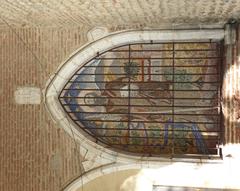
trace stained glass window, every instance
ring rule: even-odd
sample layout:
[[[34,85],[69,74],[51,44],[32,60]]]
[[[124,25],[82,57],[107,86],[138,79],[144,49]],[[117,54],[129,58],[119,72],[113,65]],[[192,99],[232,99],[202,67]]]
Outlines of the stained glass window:
[[[115,48],[99,54],[80,68],[71,78],[60,93],[59,98],[61,104],[64,109],[80,129],[86,132],[97,142],[106,147],[117,151],[146,156],[178,156],[219,155],[219,146],[222,140],[221,110],[220,106],[221,82],[222,77],[221,70],[222,61],[221,42],[181,42],[129,44]]]

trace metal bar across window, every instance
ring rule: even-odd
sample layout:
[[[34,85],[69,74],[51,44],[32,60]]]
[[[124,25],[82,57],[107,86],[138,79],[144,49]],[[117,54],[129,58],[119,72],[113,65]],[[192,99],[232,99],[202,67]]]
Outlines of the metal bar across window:
[[[146,156],[169,156],[174,157],[179,155],[184,156],[194,155],[207,157],[219,155],[219,146],[223,140],[222,114],[220,102],[221,96],[223,42],[210,40],[202,42],[167,42],[161,43],[157,42],[128,44],[97,54],[95,58],[86,63],[73,74],[59,95],[59,101],[70,119],[83,131],[99,144],[117,151]]]

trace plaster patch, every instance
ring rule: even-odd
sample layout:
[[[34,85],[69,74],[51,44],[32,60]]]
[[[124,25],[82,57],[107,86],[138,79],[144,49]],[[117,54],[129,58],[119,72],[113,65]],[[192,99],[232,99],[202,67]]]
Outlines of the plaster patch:
[[[105,37],[108,33],[108,29],[104,27],[95,27],[89,31],[87,35],[88,41],[94,41],[103,37],[104,35]]]
[[[40,88],[36,87],[19,87],[15,90],[14,94],[15,102],[18,104],[40,104],[41,102],[41,93]]]
[[[62,164],[62,158],[59,152],[55,153],[55,154],[51,156],[50,162],[50,166],[52,170],[56,171],[60,171],[59,170]]]

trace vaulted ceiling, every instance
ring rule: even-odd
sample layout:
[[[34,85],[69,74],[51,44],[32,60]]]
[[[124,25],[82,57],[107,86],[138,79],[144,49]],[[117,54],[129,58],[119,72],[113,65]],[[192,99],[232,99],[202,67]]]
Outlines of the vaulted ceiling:
[[[72,27],[84,25],[88,25],[89,27],[96,26],[118,27],[125,26],[159,27],[165,25],[190,25],[188,26],[199,25],[214,24],[221,25],[231,18],[240,18],[240,0],[13,0],[1,0],[0,9],[0,15],[1,17],[0,26],[6,24],[3,20],[12,25],[18,27]]]

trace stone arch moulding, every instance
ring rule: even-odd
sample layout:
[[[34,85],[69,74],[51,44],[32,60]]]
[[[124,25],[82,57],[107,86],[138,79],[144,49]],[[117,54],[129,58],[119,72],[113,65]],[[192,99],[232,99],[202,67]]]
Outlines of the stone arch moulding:
[[[52,76],[50,77],[45,90],[45,102],[47,110],[49,111],[54,121],[71,136],[72,136],[81,143],[81,150],[100,156],[106,163],[118,162],[121,163],[139,163],[139,159],[143,163],[149,163],[149,160],[156,162],[159,161],[167,161],[163,158],[145,157],[134,156],[116,152],[106,148],[90,140],[86,134],[81,133],[78,128],[67,116],[58,99],[59,94],[65,85],[71,77],[81,66],[89,61],[99,53],[106,51],[115,47],[131,43],[156,42],[186,41],[202,41],[211,39],[214,40],[220,40],[224,38],[224,29],[203,29],[201,30],[150,30],[134,31],[136,30],[118,32],[110,34],[93,42],[91,42],[82,47],[78,50],[66,61],[59,67],[57,72]]]

